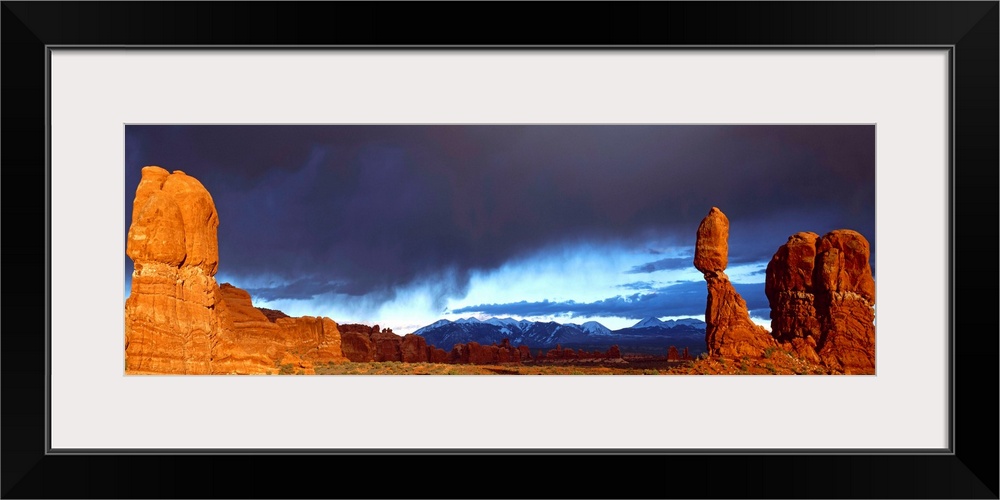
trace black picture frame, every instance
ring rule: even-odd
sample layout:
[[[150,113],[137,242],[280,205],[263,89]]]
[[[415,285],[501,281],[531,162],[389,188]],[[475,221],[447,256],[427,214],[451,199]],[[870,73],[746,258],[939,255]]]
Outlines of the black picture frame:
[[[8,274],[2,342],[2,494],[4,498],[62,497],[69,498],[239,497],[262,498],[325,496],[378,497],[525,497],[552,496],[622,498],[642,497],[781,498],[998,498],[997,315],[995,230],[998,226],[998,94],[1000,3],[987,2],[784,2],[502,3],[133,2],[2,2],[3,148],[0,152],[8,194],[3,218],[9,239],[2,249],[7,263],[34,275]],[[951,261],[952,355],[952,446],[949,453],[925,454],[572,454],[509,453],[316,455],[312,454],[133,454],[55,455],[47,453],[46,413],[49,256],[50,250],[47,145],[47,47],[166,46],[266,47],[275,46],[414,46],[496,47],[734,47],[950,47],[952,76]],[[469,492],[451,478],[478,476],[481,489]],[[555,462],[575,471],[571,478],[552,474]],[[316,467],[330,471],[329,477],[303,478]]]

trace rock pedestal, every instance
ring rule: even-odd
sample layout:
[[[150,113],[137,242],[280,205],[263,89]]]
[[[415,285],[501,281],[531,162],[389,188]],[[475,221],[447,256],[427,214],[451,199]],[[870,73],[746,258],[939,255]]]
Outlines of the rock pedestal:
[[[725,214],[714,206],[698,227],[694,261],[695,267],[702,272],[707,284],[708,294],[705,318],[706,324],[706,343],[708,352],[712,355],[732,358],[749,357],[761,357],[766,349],[777,345],[767,330],[751,321],[744,299],[738,294],[724,271],[728,262],[728,243],[729,221]]]

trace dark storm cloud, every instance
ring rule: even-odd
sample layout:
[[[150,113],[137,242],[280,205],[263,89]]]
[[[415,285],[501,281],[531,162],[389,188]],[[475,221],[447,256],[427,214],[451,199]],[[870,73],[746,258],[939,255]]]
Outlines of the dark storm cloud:
[[[650,273],[663,270],[682,270],[687,269],[694,270],[693,257],[683,257],[681,258],[665,258],[639,265],[634,266],[625,272],[627,274],[637,274]],[[759,261],[759,256],[744,254],[728,260],[729,265],[738,265],[752,263]]]
[[[450,311],[455,314],[480,313],[495,316],[511,315],[526,316],[564,315],[573,317],[611,316],[632,319],[669,316],[701,315],[705,313],[707,290],[705,281],[691,281],[659,288],[651,293],[612,297],[593,302],[583,303],[572,301],[550,301],[530,302],[524,301],[502,304],[487,304],[464,307]],[[769,308],[764,292],[764,283],[757,284],[733,284],[737,291],[746,301],[749,310],[764,311],[764,318],[768,318]]]
[[[345,287],[330,293],[389,294],[394,288],[432,277],[448,277],[440,293],[462,295],[472,271],[490,269],[550,245],[573,241],[633,243],[640,252],[653,239],[657,248],[693,247],[697,225],[713,205],[721,208],[730,218],[730,261],[766,261],[791,233],[806,230],[822,233],[839,228],[857,229],[874,243],[875,164],[875,126],[573,126],[126,126],[126,231],[142,165],[182,170],[199,179],[212,194],[219,213],[220,265],[230,276],[277,275],[290,284],[308,277]],[[305,283],[280,293],[306,297],[310,289]]]
[[[317,277],[310,277],[301,279],[288,283],[276,285],[255,287],[245,287],[253,298],[268,301],[286,299],[296,299],[305,300],[332,293],[351,293],[345,283],[331,281]]]
[[[661,270],[672,270],[693,268],[693,263],[692,258],[685,257],[683,258],[666,258],[635,266],[626,272],[627,274],[650,273]]]

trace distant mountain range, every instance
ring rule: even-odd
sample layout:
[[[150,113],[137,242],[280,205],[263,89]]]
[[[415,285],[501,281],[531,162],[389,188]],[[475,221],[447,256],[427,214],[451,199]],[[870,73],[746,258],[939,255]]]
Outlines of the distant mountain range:
[[[687,347],[693,357],[705,351],[705,322],[695,319],[686,319],[662,321],[653,317],[641,320],[631,327],[616,330],[612,330],[597,322],[592,321],[581,324],[549,322],[537,322],[507,318],[491,318],[484,320],[469,318],[453,321],[441,320],[412,332],[425,338],[429,344],[449,351],[457,343],[475,342],[485,345],[498,343],[507,337],[514,346],[525,345],[533,349],[551,349],[557,345],[588,350],[605,350],[612,345],[618,345],[623,353],[645,353],[664,354],[670,345],[680,350]]]

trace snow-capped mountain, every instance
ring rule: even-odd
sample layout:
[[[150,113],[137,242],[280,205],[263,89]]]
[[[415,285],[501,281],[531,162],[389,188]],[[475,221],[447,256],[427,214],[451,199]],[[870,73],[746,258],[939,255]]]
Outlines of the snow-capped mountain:
[[[705,323],[700,320],[692,318],[683,318],[676,320],[668,320],[663,322],[664,326],[671,327],[680,326],[678,325],[700,328],[705,329]]]
[[[654,317],[649,317],[640,321],[630,328],[636,329],[649,328],[657,328],[666,326],[664,322]]]
[[[590,321],[582,324],[580,328],[587,332],[590,335],[598,336],[602,336],[611,335],[612,331],[608,328],[598,322],[594,321]]]
[[[546,322],[535,322],[510,318],[492,318],[481,320],[474,318],[465,318],[454,321],[441,320],[412,332],[425,338],[429,344],[449,351],[457,343],[475,342],[486,345],[500,342],[506,338],[515,346],[525,345],[534,348],[551,348],[557,345],[585,347],[589,349],[603,349],[618,344],[622,349],[653,350],[658,351],[672,345],[679,348],[688,347],[696,354],[705,348],[705,323],[699,320],[689,319],[662,321],[656,318],[647,318],[630,327],[613,331],[596,321],[591,321],[581,324]]]

